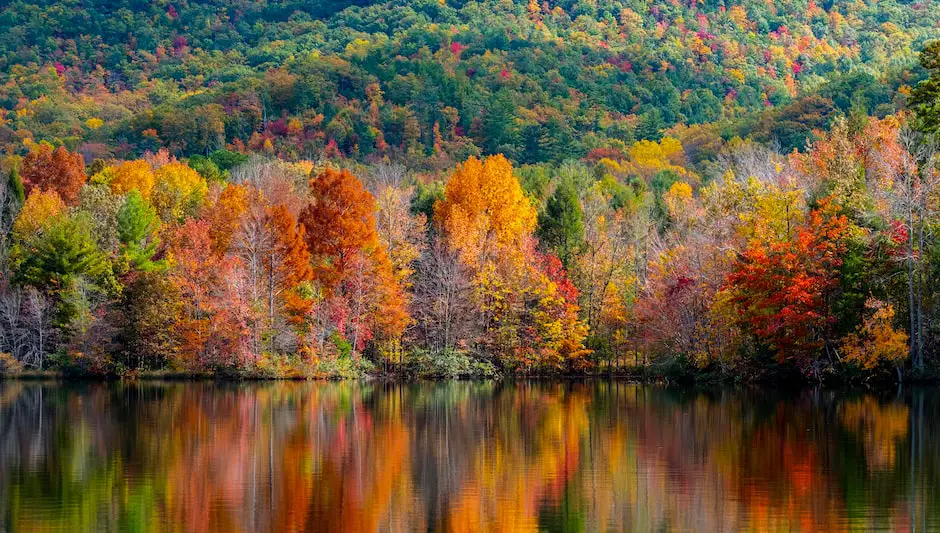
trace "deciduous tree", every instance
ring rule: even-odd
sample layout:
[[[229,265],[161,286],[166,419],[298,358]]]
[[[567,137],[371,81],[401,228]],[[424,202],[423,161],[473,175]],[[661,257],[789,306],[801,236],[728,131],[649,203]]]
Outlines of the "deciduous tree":
[[[55,148],[46,143],[39,143],[23,160],[20,173],[27,195],[35,189],[53,190],[61,197],[66,204],[71,205],[77,202],[79,191],[87,180],[84,161],[81,155],[77,153],[72,153],[62,146]]]

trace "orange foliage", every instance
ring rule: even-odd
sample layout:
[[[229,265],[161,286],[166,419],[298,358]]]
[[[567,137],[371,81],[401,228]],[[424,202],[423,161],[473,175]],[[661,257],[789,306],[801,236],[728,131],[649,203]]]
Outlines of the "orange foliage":
[[[511,164],[503,155],[495,155],[481,161],[474,157],[459,165],[447,182],[444,199],[435,206],[435,220],[445,233],[452,248],[458,251],[463,261],[470,266],[479,267],[490,260],[517,260],[525,239],[534,232],[537,217],[535,208],[531,206],[513,172]]]
[[[335,290],[343,279],[349,276],[356,257],[364,250],[377,247],[378,240],[374,212],[375,200],[358,178],[346,170],[340,171],[328,168],[310,181],[311,202],[301,211],[300,220],[306,229],[308,247],[314,262],[316,277],[328,290]]]
[[[229,184],[218,193],[218,197],[205,208],[201,218],[209,222],[213,253],[218,257],[222,257],[230,249],[233,237],[240,225],[242,216],[247,212],[249,205],[249,192],[243,185]]]
[[[270,290],[283,298],[283,304],[291,317],[298,321],[311,303],[297,291],[301,283],[312,280],[313,276],[304,226],[299,225],[285,205],[277,205],[266,209],[266,224],[275,239],[273,249],[263,260],[269,279]]]
[[[375,335],[388,338],[399,338],[409,320],[400,284],[394,274],[386,249],[379,241],[375,220],[375,200],[358,178],[346,170],[339,171],[327,168],[310,182],[312,201],[300,212],[299,221],[304,228],[306,241],[313,265],[314,278],[325,290],[326,296],[338,298],[348,311],[349,323],[354,330],[352,337],[358,351],[364,341]]]
[[[231,366],[239,363],[246,354],[246,327],[242,318],[246,314],[244,301],[239,298],[235,285],[239,282],[239,274],[232,260],[228,258],[221,260],[213,255],[209,224],[204,220],[189,219],[170,236],[171,258],[174,264],[169,279],[178,287],[184,303],[184,308],[175,325],[175,334],[179,341],[179,359],[175,362],[180,367],[191,370],[217,366]]]
[[[73,205],[77,202],[79,192],[86,181],[84,160],[80,154],[69,152],[66,148],[61,146],[55,149],[49,144],[41,143],[34,148],[23,160],[22,167],[20,173],[26,193],[29,194],[33,189],[54,190],[67,205]]]

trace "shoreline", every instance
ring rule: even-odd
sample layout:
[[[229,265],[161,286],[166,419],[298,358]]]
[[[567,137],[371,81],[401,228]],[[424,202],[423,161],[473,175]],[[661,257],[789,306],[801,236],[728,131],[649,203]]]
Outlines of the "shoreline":
[[[64,383],[97,382],[218,382],[223,383],[254,382],[353,382],[398,384],[428,382],[542,381],[553,382],[605,381],[647,385],[658,385],[691,390],[720,388],[725,389],[763,387],[770,384],[779,389],[799,389],[820,387],[831,390],[857,391],[888,390],[913,386],[940,386],[940,375],[930,375],[917,378],[909,377],[902,382],[883,380],[857,382],[842,380],[828,380],[813,382],[808,380],[776,379],[772,377],[749,381],[737,381],[730,379],[675,380],[662,376],[641,376],[634,373],[561,374],[500,374],[489,376],[470,375],[464,376],[419,376],[401,373],[370,373],[357,376],[339,375],[305,376],[287,375],[281,376],[259,375],[239,375],[205,372],[151,371],[118,375],[71,374],[56,370],[28,371],[13,374],[0,374],[0,382],[60,382]]]

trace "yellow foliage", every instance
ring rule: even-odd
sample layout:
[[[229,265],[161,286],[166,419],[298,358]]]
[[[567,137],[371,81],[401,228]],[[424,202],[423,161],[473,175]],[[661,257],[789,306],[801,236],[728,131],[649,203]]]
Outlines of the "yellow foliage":
[[[103,183],[108,185],[114,194],[123,195],[135,189],[139,191],[144,198],[149,200],[154,187],[155,178],[149,164],[143,160],[123,162],[116,166],[108,166],[98,174],[92,177],[92,183]]]
[[[616,161],[612,159],[606,157],[601,159],[597,163],[597,167],[603,169],[603,172],[606,173],[616,174],[622,171],[621,165]]]
[[[498,155],[482,160],[471,158],[457,168],[445,187],[445,197],[435,207],[435,220],[450,246],[474,273],[475,300],[487,326],[482,341],[492,353],[504,359],[507,365],[525,370],[543,368],[580,367],[586,365],[584,343],[589,327],[578,318],[578,307],[569,290],[561,290],[558,283],[568,283],[567,279],[557,275],[561,262],[554,258],[541,258],[534,249],[533,233],[536,225],[536,210],[529,202],[505,157]],[[520,335],[521,331],[534,331],[533,336]]]
[[[155,173],[155,183],[151,201],[165,219],[167,214],[171,218],[180,219],[200,205],[206,194],[208,189],[206,181],[200,174],[188,166],[178,162],[173,162],[159,168]]]
[[[13,355],[8,353],[0,352],[0,376],[7,375],[13,375],[21,373],[24,369],[23,364],[13,357]]]
[[[479,266],[488,259],[498,259],[503,253],[507,259],[520,256],[524,241],[535,229],[537,216],[535,208],[530,204],[513,172],[511,163],[502,154],[486,158],[483,162],[473,156],[457,168],[446,185],[444,198],[435,205],[435,219],[447,237],[450,246],[460,254],[462,260],[471,266]]]
[[[681,144],[676,138],[664,137],[660,142],[645,140],[640,141],[632,145],[628,150],[629,162],[623,166],[624,170],[635,173],[648,178],[663,170],[668,170],[685,177],[689,172],[682,166],[685,160],[685,154]]]
[[[728,11],[728,16],[739,30],[744,30],[748,22],[747,14],[745,8],[740,5],[734,5]]]
[[[897,366],[909,356],[908,345],[909,338],[906,332],[895,330],[892,324],[895,314],[893,305],[871,298],[866,303],[866,308],[874,312],[858,326],[856,333],[848,334],[843,341],[843,353],[846,361],[855,363],[867,370],[871,370],[883,362]]]
[[[748,240],[755,239],[761,242],[785,241],[794,235],[805,216],[806,205],[804,194],[798,189],[788,189],[750,177],[743,183],[730,174],[708,187],[704,193],[712,209],[719,211],[716,216],[735,216],[738,220],[736,227],[739,235]]]
[[[367,39],[357,38],[347,44],[345,51],[346,55],[359,59],[363,59],[367,54],[371,44]]]
[[[688,203],[692,198],[692,189],[690,185],[681,181],[676,181],[664,195],[664,199],[671,210],[677,209]]]
[[[85,126],[92,130],[96,130],[100,129],[103,125],[103,120],[99,118],[90,118],[85,121]]]
[[[31,235],[40,230],[52,218],[64,212],[66,207],[63,201],[55,191],[42,191],[37,189],[28,196],[12,228],[14,234],[21,238]]]

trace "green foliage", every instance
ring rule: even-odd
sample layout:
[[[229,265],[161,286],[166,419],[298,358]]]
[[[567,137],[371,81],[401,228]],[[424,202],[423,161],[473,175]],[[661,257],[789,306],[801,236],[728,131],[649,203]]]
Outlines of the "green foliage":
[[[160,221],[155,208],[147,202],[137,190],[133,190],[125,196],[124,203],[116,215],[118,235],[121,245],[121,253],[123,258],[132,269],[147,272],[157,270],[166,270],[166,260],[152,261],[161,240],[156,234],[160,226]]]
[[[352,343],[341,335],[338,331],[333,331],[330,336],[330,341],[336,349],[337,359],[344,360],[351,359],[353,348]]]
[[[226,173],[239,165],[246,163],[249,159],[248,155],[223,149],[212,152],[209,156],[209,161],[215,165],[221,172]]]
[[[551,167],[548,165],[541,164],[537,165],[524,165],[516,170],[521,186],[534,205],[538,206],[544,204],[552,183]]]
[[[227,180],[230,175],[228,172],[223,172],[213,160],[201,155],[192,155],[187,162],[190,167],[197,171],[200,175],[208,181],[214,181],[218,182]]]
[[[434,204],[444,198],[444,184],[439,181],[433,182],[429,184],[425,184],[419,181],[416,185],[410,206],[410,210],[412,214],[424,214],[427,220],[432,220],[434,215]]]
[[[772,113],[767,115],[754,133],[754,138],[760,141],[777,144],[781,152],[788,153],[794,150],[803,150],[809,143],[817,138],[814,132],[827,130],[835,114],[835,108],[832,101],[818,96],[810,96],[798,100],[781,108],[778,112]]]
[[[645,183],[640,180],[636,180],[635,184],[641,189],[640,193],[636,193],[636,188],[629,186],[618,181],[612,176],[608,174],[599,180],[595,185],[599,190],[609,201],[610,208],[616,210],[632,205],[645,193]]]
[[[313,375],[328,378],[335,378],[350,379],[361,378],[372,374],[375,370],[375,365],[367,359],[362,357],[355,358],[347,357],[320,359],[313,367]]]
[[[929,72],[929,78],[920,82],[911,94],[910,105],[915,112],[918,122],[918,129],[926,133],[935,133],[940,130],[940,41],[933,41],[924,48],[920,55],[920,65]]]
[[[12,194],[13,199],[20,205],[24,203],[26,198],[24,186],[19,174],[18,170],[14,168],[8,174],[8,183],[7,185],[8,189]]]
[[[538,235],[542,244],[553,250],[567,268],[574,253],[583,245],[584,237],[583,214],[578,193],[573,183],[569,180],[564,180],[557,185],[555,191],[549,199],[543,212],[539,214],[538,223]]]
[[[70,327],[75,319],[85,324],[90,320],[91,300],[96,295],[114,295],[120,292],[120,286],[113,273],[112,263],[109,257],[99,249],[93,230],[94,226],[91,218],[87,212],[60,215],[51,221],[42,231],[14,249],[14,260],[17,267],[14,280],[20,284],[32,286],[55,298],[56,314],[56,324],[60,327]]]
[[[743,121],[754,114],[764,116],[816,92],[844,113],[854,105],[880,115],[903,103],[892,95],[895,88],[918,80],[911,52],[936,36],[938,13],[914,3],[862,0],[849,10],[840,2],[778,8],[760,4],[689,3],[563,2],[528,4],[524,2],[310,2],[265,0],[230,3],[201,0],[172,4],[138,2],[123,7],[115,17],[113,2],[93,0],[76,5],[56,0],[34,3],[16,0],[0,9],[0,51],[6,59],[0,70],[0,107],[12,112],[4,135],[78,145],[92,158],[138,155],[164,147],[177,154],[206,156],[222,174],[244,161],[241,147],[297,158],[333,154],[362,158],[387,156],[430,167],[424,156],[436,154],[454,162],[473,155],[502,153],[520,163],[557,162],[578,157],[607,140],[660,139],[664,130],[678,124]],[[786,148],[801,148],[816,121],[794,116],[762,132]],[[105,87],[92,100],[84,96],[88,87]],[[211,178],[213,170],[200,161],[200,172]],[[120,145],[107,146],[108,139],[121,139]]]
[[[107,257],[97,246],[90,217],[85,212],[57,216],[42,232],[20,247],[21,258],[16,278],[19,283],[30,285],[42,290],[62,290],[69,287],[75,278],[82,277],[98,282],[104,288],[112,289],[116,286],[112,276],[111,264]]]
[[[477,360],[464,350],[448,349],[438,352],[421,349],[415,349],[408,352],[405,357],[404,364],[404,371],[410,375],[423,378],[459,378],[463,377],[484,378],[491,378],[497,376],[497,371],[492,362]]]

